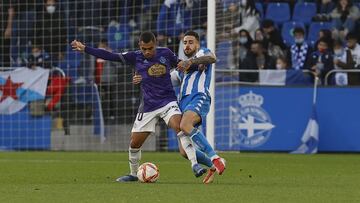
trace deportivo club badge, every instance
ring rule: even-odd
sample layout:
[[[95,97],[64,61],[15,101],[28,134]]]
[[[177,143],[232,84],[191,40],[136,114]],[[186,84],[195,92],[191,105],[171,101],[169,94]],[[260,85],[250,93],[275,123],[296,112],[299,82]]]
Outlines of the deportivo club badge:
[[[267,112],[261,107],[264,101],[263,97],[261,95],[257,95],[250,91],[250,93],[239,96],[237,100],[237,104],[229,107],[230,113],[230,130],[229,143],[230,147],[236,145],[241,147],[245,147],[252,148],[260,146],[266,142],[269,138],[272,130],[275,126],[272,124],[271,119]]]

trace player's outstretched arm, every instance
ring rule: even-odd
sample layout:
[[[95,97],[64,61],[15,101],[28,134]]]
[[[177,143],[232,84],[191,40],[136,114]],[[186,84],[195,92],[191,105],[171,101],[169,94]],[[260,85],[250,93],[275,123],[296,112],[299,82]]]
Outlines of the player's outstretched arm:
[[[193,58],[186,60],[180,61],[177,66],[179,70],[185,71],[189,69],[191,66],[192,65],[198,65],[199,70],[204,70],[204,69],[206,66],[205,65],[211,64],[216,62],[216,56],[212,52],[208,52],[202,56],[196,57],[198,58]]]
[[[111,61],[118,61],[122,62],[121,58],[120,58],[119,54],[114,53],[107,51],[103,49],[99,49],[86,46],[84,44],[79,41],[75,40],[74,39],[71,43],[72,49],[76,51],[85,52],[98,58]]]

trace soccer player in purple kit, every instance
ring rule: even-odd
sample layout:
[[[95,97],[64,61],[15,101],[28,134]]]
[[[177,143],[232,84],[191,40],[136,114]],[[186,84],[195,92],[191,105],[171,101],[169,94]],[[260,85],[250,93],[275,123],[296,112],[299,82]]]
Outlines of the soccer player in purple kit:
[[[162,118],[169,127],[175,130],[179,137],[181,145],[179,145],[180,153],[191,161],[192,165],[192,169],[196,177],[199,177],[207,171],[197,163],[195,149],[192,145],[191,138],[185,135],[180,131],[181,113],[177,103],[177,99],[171,82],[170,69],[177,66],[178,60],[177,56],[167,48],[157,47],[155,35],[151,32],[144,32],[140,35],[139,44],[140,50],[121,53],[112,53],[105,50],[89,47],[76,40],[70,42],[73,50],[84,52],[106,60],[115,61],[135,65],[136,73],[140,75],[142,79],[141,86],[142,94],[141,101],[136,118],[131,133],[131,137],[129,151],[129,156],[130,174],[121,177],[115,180],[119,182],[138,181],[136,174],[141,156],[141,147],[149,135],[155,131],[155,126],[159,118]]]

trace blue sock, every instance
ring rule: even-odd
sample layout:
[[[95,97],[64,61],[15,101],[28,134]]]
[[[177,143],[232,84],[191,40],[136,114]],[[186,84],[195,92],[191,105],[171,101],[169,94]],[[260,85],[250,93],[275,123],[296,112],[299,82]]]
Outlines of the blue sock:
[[[198,163],[202,164],[210,168],[214,165],[213,164],[211,161],[205,154],[198,150],[196,150],[196,156]]]
[[[216,155],[215,151],[213,149],[208,142],[206,138],[203,134],[202,132],[195,128],[194,128],[190,134],[190,136],[192,139],[196,144],[199,147],[200,151],[206,154],[206,156],[210,158]]]

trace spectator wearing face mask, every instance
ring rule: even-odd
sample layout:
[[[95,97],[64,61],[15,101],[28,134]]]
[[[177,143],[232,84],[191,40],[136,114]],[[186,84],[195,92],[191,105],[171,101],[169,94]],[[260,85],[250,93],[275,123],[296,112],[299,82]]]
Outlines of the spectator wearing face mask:
[[[323,84],[324,82],[325,76],[330,70],[334,69],[333,58],[333,56],[331,52],[328,48],[327,40],[323,38],[322,38],[318,40],[317,45],[317,50],[313,51],[308,61],[307,67],[315,73],[320,79]],[[332,81],[334,80],[330,80],[328,82]]]
[[[289,53],[291,64],[292,62],[292,67],[297,70],[305,69],[305,65],[312,52],[312,48],[308,45],[304,39],[305,39],[305,32],[303,28],[298,27],[294,29],[293,33],[295,44],[293,44],[290,48],[290,55]]]
[[[50,57],[48,53],[47,53],[38,46],[37,45],[33,45],[31,53],[28,58],[27,61],[27,67],[33,69],[37,68],[35,67],[40,67],[44,68],[49,69],[51,68],[50,61]]]
[[[62,58],[64,53],[66,49],[67,41],[66,43],[67,31],[65,21],[64,22],[65,17],[61,11],[60,12],[59,6],[55,0],[46,0],[44,4],[41,8],[37,13],[35,31],[36,29],[36,43],[40,46],[42,50],[46,51],[50,55],[53,66]]]
[[[337,40],[336,40],[334,44],[334,69],[338,70],[347,69],[353,69],[354,67],[354,62],[350,50],[345,50],[341,41]],[[335,74],[335,85],[341,85],[339,86],[350,85],[357,85],[358,83],[358,75],[353,73],[346,73],[338,72],[336,73]]]
[[[235,64],[239,64],[243,63],[245,58],[247,54],[250,50],[251,44],[253,40],[252,39],[248,31],[244,29],[242,30],[240,30],[239,33],[238,40],[236,41],[236,45],[234,51],[235,60],[236,58]]]

